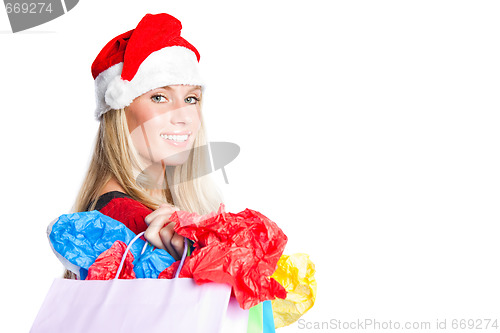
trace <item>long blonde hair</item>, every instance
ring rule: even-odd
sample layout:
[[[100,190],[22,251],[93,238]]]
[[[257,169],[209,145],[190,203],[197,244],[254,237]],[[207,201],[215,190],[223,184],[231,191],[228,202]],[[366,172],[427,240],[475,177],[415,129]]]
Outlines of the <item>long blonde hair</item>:
[[[163,186],[163,201],[153,196],[150,191],[137,180],[142,169],[135,149],[131,140],[124,109],[107,111],[102,117],[96,139],[93,155],[86,175],[72,210],[78,212],[94,209],[96,202],[103,187],[113,176],[129,196],[154,210],[162,203],[170,203],[185,211],[205,214],[217,210],[222,200],[222,196],[210,178],[210,169],[208,150],[193,148],[207,146],[207,140],[203,120],[200,114],[201,126],[188,159],[184,164],[166,169],[165,181],[167,186]]]

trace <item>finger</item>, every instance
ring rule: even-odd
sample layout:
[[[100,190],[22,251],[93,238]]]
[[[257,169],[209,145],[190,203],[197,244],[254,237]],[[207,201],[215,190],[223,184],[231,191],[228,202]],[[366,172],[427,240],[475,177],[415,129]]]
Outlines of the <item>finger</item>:
[[[165,215],[159,215],[153,220],[151,222],[146,230],[144,235],[146,239],[149,242],[156,247],[165,250],[166,248],[163,243],[160,236],[160,231],[168,222],[168,220],[169,216]]]
[[[145,220],[146,224],[150,225],[152,222],[158,220],[156,219],[161,219],[165,221],[166,223],[172,214],[173,214],[174,210],[170,209],[163,209],[162,211],[158,211],[158,210],[146,216]]]
[[[155,247],[161,249],[166,250],[160,237],[159,233],[151,232],[150,233],[147,229],[144,235],[144,236],[147,241]]]
[[[166,249],[172,256],[175,260],[179,260],[181,258],[180,257],[177,252],[173,247],[171,242],[174,235],[173,224],[169,224],[160,230],[160,237],[162,242]]]
[[[182,256],[184,249],[184,237],[175,232],[174,232],[171,242],[173,248],[176,252],[179,258],[179,260]]]
[[[178,207],[167,204],[162,204],[160,207],[145,217],[145,223],[149,225],[153,219],[154,220],[157,216],[162,215],[168,215],[170,216],[175,211],[181,210]]]
[[[155,247],[161,249],[166,250],[160,237],[159,232],[156,232],[148,228],[145,232],[144,236],[147,241]]]
[[[149,233],[154,233],[152,232],[158,233],[164,225],[168,223],[170,215],[160,215],[151,220],[147,229],[147,232],[149,229]]]
[[[173,213],[173,210],[169,208],[171,207],[163,206],[163,205],[145,217],[145,222],[148,224],[150,224],[154,219],[160,215],[170,214]]]

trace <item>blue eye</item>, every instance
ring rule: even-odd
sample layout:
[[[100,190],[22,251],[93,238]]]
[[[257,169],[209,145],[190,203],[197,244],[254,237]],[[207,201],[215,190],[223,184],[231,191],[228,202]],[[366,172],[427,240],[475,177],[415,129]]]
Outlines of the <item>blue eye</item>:
[[[166,101],[166,99],[163,95],[157,94],[155,95],[154,95],[150,98],[154,101],[152,102],[160,103]]]
[[[195,103],[199,102],[199,98],[192,96],[188,97],[185,100],[186,103],[193,104],[197,104]]]

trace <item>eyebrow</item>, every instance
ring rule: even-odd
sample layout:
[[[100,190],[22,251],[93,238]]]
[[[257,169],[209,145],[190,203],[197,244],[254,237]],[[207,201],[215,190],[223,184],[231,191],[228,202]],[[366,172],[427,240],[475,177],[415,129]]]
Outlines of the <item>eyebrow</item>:
[[[200,90],[201,92],[201,87],[197,86],[195,86],[193,87],[187,91],[190,92],[191,92],[195,90]],[[167,89],[171,90],[172,88],[169,86],[165,86],[163,87],[158,87],[160,88]]]
[[[201,87],[197,86],[195,86],[188,91],[190,92],[196,90],[201,90]]]

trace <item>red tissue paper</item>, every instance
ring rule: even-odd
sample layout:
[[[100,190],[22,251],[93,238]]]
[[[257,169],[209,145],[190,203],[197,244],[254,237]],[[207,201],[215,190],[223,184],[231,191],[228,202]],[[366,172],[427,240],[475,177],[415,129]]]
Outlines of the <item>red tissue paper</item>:
[[[110,280],[115,278],[117,272],[122,258],[127,246],[123,241],[115,241],[109,249],[101,253],[89,268],[86,280]],[[136,277],[133,268],[134,257],[132,253],[128,252],[123,266],[118,279],[135,279]]]
[[[270,277],[274,272],[287,242],[287,237],[275,223],[257,211],[247,209],[237,214],[224,212],[224,205],[221,204],[218,211],[203,216],[182,211],[176,211],[170,216],[170,221],[175,222],[175,232],[194,241],[194,250],[191,255],[187,257],[178,277],[192,278],[199,284],[210,282],[226,283],[232,286],[234,294],[241,308],[248,309],[266,300],[272,300],[276,298],[286,298],[286,290],[277,281]],[[173,278],[179,264],[179,260],[162,272],[158,278]]]

